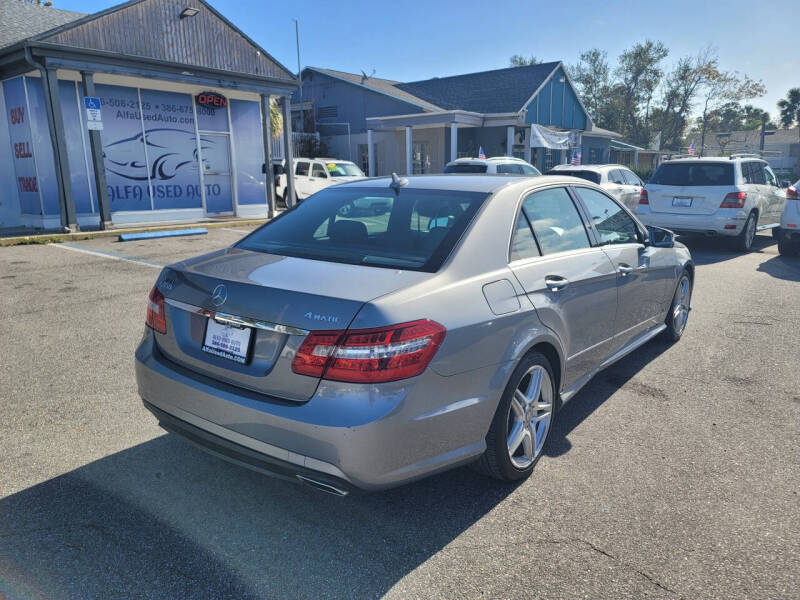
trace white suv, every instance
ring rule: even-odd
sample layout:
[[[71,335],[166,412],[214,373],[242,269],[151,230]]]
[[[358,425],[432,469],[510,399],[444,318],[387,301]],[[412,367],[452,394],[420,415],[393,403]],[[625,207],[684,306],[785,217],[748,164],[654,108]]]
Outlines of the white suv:
[[[330,158],[295,158],[293,162],[294,166],[294,174],[295,194],[298,200],[302,200],[326,187],[350,181],[362,179],[366,177],[359,167],[353,162]],[[285,191],[286,187],[286,175],[276,179],[276,193],[279,203],[286,207]]]
[[[513,157],[501,156],[503,157],[479,158],[460,158],[447,164],[444,169],[444,174],[511,174],[529,176],[538,176],[542,173],[529,163],[521,159]]]
[[[577,166],[562,164],[552,168],[547,174],[567,175],[580,178],[590,181],[599,185],[619,202],[623,204],[630,210],[634,212],[638,203],[643,184],[639,177],[627,167],[617,164],[595,165],[585,165]]]
[[[777,233],[779,253],[783,255],[794,256],[800,255],[800,179],[794,185],[789,187],[786,191],[786,202],[784,210],[781,217],[780,228]]]
[[[786,200],[786,192],[779,187],[777,178],[765,160],[755,155],[733,155],[729,157],[699,158],[684,158],[666,161],[660,165],[643,189],[635,212],[643,224],[666,228],[681,233],[692,233],[733,238],[741,250],[750,251],[756,231],[770,229],[777,230]]]

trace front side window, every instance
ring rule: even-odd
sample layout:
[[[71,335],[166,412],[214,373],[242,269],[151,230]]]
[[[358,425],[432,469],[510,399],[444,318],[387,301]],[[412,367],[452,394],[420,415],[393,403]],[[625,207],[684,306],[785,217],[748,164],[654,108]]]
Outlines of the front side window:
[[[639,243],[637,228],[633,219],[614,201],[603,193],[587,188],[574,188],[586,207],[590,217],[599,236],[601,245],[612,244]]]
[[[763,165],[764,173],[766,180],[767,185],[778,187],[778,183],[776,175],[774,173],[768,165]]]
[[[327,178],[327,175],[322,165],[314,163],[312,167],[312,177],[323,178]]]
[[[612,169],[609,173],[608,177],[611,182],[616,184],[623,185],[626,183],[622,174],[621,170],[617,169]]]
[[[534,167],[530,165],[526,164],[521,164],[520,167],[523,174],[533,176],[538,176],[542,174]]]
[[[565,188],[552,188],[530,194],[523,202],[523,209],[533,229],[543,255],[589,247],[589,239],[583,223],[573,202]]]
[[[539,251],[534,237],[527,219],[524,213],[521,210],[517,217],[517,224],[512,239],[510,255],[511,261],[520,260],[532,257],[539,256]]]
[[[295,175],[303,176],[307,176],[309,173],[309,163],[305,161],[298,161],[295,167]]]
[[[389,268],[435,272],[449,255],[486,198],[485,193],[409,188],[401,189],[397,194],[388,187],[373,188],[369,187],[333,186],[324,189],[241,240],[235,247],[253,251],[324,261]]]
[[[642,186],[641,180],[632,172],[628,170],[620,170],[623,176],[626,184],[636,186]]]

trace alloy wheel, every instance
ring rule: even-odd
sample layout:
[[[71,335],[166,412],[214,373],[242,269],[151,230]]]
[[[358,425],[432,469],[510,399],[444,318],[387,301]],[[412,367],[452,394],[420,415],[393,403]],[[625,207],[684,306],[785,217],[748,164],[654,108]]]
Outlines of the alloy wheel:
[[[541,452],[551,424],[553,405],[553,388],[548,371],[542,365],[534,365],[522,377],[511,400],[508,421],[507,451],[512,464],[519,469],[526,469],[536,460]]]
[[[678,290],[675,297],[673,308],[673,329],[678,336],[682,334],[687,322],[690,309],[691,291],[691,286],[688,277],[684,275],[679,282]]]

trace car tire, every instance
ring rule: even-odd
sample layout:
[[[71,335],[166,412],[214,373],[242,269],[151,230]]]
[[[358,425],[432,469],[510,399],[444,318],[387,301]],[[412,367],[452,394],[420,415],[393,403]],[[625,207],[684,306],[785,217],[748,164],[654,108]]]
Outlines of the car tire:
[[[280,194],[276,194],[276,208],[279,208],[286,209],[287,207],[286,203],[284,199]]]
[[[776,240],[780,240],[782,236],[782,229],[779,227],[773,227],[771,230],[772,237]]]
[[[791,240],[781,237],[778,241],[778,251],[780,255],[785,256],[800,256],[800,241]]]
[[[663,333],[663,337],[668,341],[674,343],[680,340],[685,330],[691,308],[691,298],[693,287],[693,283],[688,271],[684,269],[680,276],[668,311],[665,320],[666,328]]]
[[[749,214],[741,233],[737,237],[735,241],[737,249],[743,252],[751,252],[752,246],[756,233],[756,215],[755,211]]]
[[[512,374],[501,399],[486,438],[486,450],[474,466],[479,472],[497,479],[508,482],[523,479],[529,476],[541,456],[554,423],[557,392],[555,379],[549,360],[537,350],[527,354],[519,363]],[[521,395],[527,399],[527,403],[521,401]],[[537,396],[536,387],[538,382],[539,391]],[[508,448],[515,443],[514,450]],[[510,439],[514,432],[514,440]]]

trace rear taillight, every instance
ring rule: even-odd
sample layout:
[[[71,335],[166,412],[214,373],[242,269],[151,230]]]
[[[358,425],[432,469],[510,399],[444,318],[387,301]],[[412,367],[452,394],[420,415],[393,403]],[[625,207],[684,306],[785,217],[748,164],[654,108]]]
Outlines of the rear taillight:
[[[638,203],[641,205],[649,205],[649,200],[648,193],[644,188],[640,191]]]
[[[786,195],[787,199],[793,199],[797,200],[800,199],[800,190],[799,190],[793,186],[788,188],[787,187]]]
[[[148,307],[147,309],[146,324],[158,333],[165,334],[167,331],[164,302],[165,300],[163,294],[154,286],[149,295]]]
[[[276,188],[281,186],[281,175],[278,175],[275,180],[275,184]]]
[[[746,200],[747,196],[745,192],[731,192],[726,195],[721,204],[719,208],[743,208]]]
[[[292,363],[292,370],[296,373],[330,380],[365,383],[388,382],[416,376],[423,372],[440,346],[447,330],[439,324],[429,320],[420,320],[411,322],[379,328],[338,331],[318,331],[309,333],[301,345]]]

